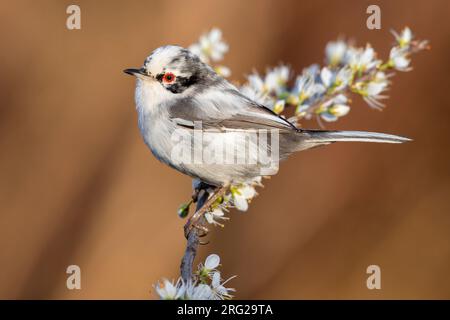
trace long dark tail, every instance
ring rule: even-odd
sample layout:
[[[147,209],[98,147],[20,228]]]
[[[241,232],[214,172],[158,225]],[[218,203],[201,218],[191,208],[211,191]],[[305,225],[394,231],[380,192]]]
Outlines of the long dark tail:
[[[358,131],[333,131],[311,130],[302,130],[301,134],[303,138],[299,146],[299,150],[305,150],[317,146],[337,142],[363,142],[386,143],[403,143],[412,140],[408,138],[389,134],[372,132]]]

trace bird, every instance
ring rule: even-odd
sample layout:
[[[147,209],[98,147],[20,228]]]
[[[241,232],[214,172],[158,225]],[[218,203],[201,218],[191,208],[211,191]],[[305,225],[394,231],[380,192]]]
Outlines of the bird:
[[[246,96],[234,85],[218,74],[191,51],[179,46],[167,45],[156,49],[146,58],[142,67],[125,69],[125,73],[136,77],[135,98],[139,129],[145,143],[157,159],[184,174],[211,187],[215,190],[208,203],[213,203],[231,185],[252,181],[262,175],[274,175],[279,170],[277,161],[270,172],[265,172],[267,165],[258,160],[256,141],[249,139],[247,135],[253,133],[258,137],[270,132],[277,136],[276,144],[267,137],[269,149],[277,151],[278,160],[283,160],[293,153],[336,142],[353,142],[402,143],[411,140],[405,137],[383,133],[355,131],[308,130],[299,127],[270,109]],[[236,152],[232,162],[216,161],[204,161],[191,155],[198,155],[210,148],[212,143],[214,150],[242,150],[246,152]],[[175,151],[180,150],[180,144],[188,156],[180,160]],[[209,135],[209,139],[204,138],[196,144],[196,133]],[[208,208],[192,217],[196,221]],[[179,139],[180,135],[188,136],[187,140]]]

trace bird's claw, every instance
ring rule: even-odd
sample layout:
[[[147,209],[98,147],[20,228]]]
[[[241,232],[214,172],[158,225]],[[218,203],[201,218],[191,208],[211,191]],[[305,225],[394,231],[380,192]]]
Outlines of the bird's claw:
[[[209,233],[209,229],[203,225],[202,219],[201,219],[208,210],[213,203],[226,192],[228,186],[224,186],[216,190],[216,191],[206,202],[187,222],[184,227],[184,233],[187,240],[192,232],[196,228],[198,238],[204,237]],[[194,202],[197,200],[199,192],[194,192],[192,198]],[[203,242],[199,241],[200,244],[208,244]]]
[[[194,221],[189,220],[184,227],[184,232],[186,239],[188,239],[191,232],[195,229],[197,230],[197,236],[200,238],[202,238],[208,235],[209,231],[210,230],[206,227],[197,223]],[[200,242],[200,244],[206,244],[209,242]]]

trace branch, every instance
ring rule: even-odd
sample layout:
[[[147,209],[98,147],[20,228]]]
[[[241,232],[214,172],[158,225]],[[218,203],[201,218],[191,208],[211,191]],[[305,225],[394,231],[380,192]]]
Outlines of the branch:
[[[199,243],[199,231],[197,228],[193,228],[189,234],[187,239],[187,243],[184,255],[181,262],[180,269],[181,276],[184,282],[187,283],[192,280],[193,274],[193,263],[197,254],[198,247]],[[208,199],[210,194],[208,191],[208,187],[204,186],[199,192],[196,207],[196,212],[200,210]],[[198,223],[202,224],[206,221],[202,215]]]

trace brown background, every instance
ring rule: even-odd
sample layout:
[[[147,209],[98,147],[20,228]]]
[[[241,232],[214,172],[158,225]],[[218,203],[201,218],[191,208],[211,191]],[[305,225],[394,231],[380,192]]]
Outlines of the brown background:
[[[443,1],[177,1],[161,1],[76,1],[82,9],[82,31],[68,31],[65,27],[67,1],[3,1],[0,7],[0,71],[1,75],[0,92],[0,298],[154,298],[151,285],[163,277],[176,278],[185,241],[182,232],[183,221],[176,216],[176,207],[190,197],[190,179],[159,163],[143,144],[137,128],[133,97],[134,81],[122,73],[123,68],[141,65],[150,50],[165,44],[190,45],[203,32],[214,26],[220,27],[231,49],[224,63],[233,69],[233,79],[240,80],[254,68],[260,71],[281,61],[290,63],[297,72],[314,62],[322,62],[325,43],[341,35],[351,36],[360,44],[370,42],[384,58],[393,42],[389,30],[410,26],[417,35],[431,40],[432,50],[413,57],[414,72],[396,75],[385,112],[373,111],[356,98],[350,115],[326,128],[371,130],[401,134],[414,138],[415,142],[403,145],[343,144],[313,150],[296,155],[286,162],[277,176],[268,181],[246,214],[231,212],[231,220],[224,229],[216,228],[211,235],[211,244],[201,248],[201,258],[214,251],[222,256],[224,276],[239,275],[231,284],[238,289],[237,298],[450,298],[450,246],[449,105],[450,3]],[[82,291],[70,291],[65,288],[66,266],[76,264],[82,268]],[[370,31],[365,27],[367,6],[377,2],[382,8],[382,30]],[[383,290],[371,291],[366,288],[366,269],[369,264],[381,265]],[[302,125],[312,128],[318,125],[312,120]]]

